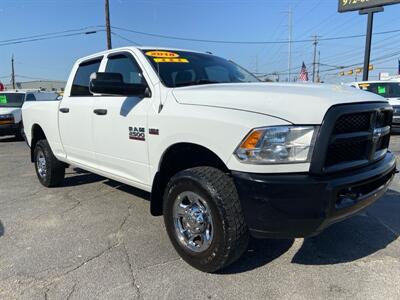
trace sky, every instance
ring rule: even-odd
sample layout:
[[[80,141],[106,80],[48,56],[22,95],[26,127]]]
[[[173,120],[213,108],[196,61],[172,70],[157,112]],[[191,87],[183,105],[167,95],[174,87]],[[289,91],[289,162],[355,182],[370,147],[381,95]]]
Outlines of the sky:
[[[288,75],[288,44],[248,44],[210,43],[170,39],[134,33],[127,30],[153,34],[204,40],[252,42],[287,41],[289,33],[288,11],[292,10],[292,67],[292,76],[298,76],[304,60],[311,75],[312,70],[313,52],[312,36],[317,35],[322,39],[319,43],[321,79],[326,82],[334,83],[354,81],[356,76],[338,76],[339,71],[334,67],[358,64],[362,66],[365,42],[365,37],[357,37],[340,40],[322,40],[327,38],[365,34],[367,17],[358,15],[358,12],[337,13],[338,0],[146,0],[110,0],[111,25],[113,26],[113,47],[118,47],[137,44],[142,45],[165,46],[211,52],[215,54],[235,61],[251,71],[259,73],[280,73],[280,79],[285,80]],[[0,36],[0,79],[4,84],[10,81],[12,55],[14,55],[17,81],[28,81],[34,79],[66,80],[75,59],[106,49],[106,36],[104,30],[104,0],[0,0],[0,18],[3,24]],[[372,45],[372,59],[378,59],[374,64],[375,70],[370,74],[370,79],[376,79],[379,72],[397,73],[398,58],[400,58],[400,4],[385,7],[384,13],[375,14],[374,34],[399,29],[399,32],[374,35]],[[17,44],[8,44],[8,40],[64,31],[69,35],[94,30],[98,32],[89,35],[81,34]]]

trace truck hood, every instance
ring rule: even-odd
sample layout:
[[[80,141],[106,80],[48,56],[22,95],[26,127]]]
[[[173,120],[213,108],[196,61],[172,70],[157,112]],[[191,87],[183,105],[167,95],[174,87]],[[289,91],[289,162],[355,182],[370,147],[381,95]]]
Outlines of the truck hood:
[[[20,114],[21,112],[21,108],[13,107],[0,107],[0,115],[9,114],[13,114],[15,116]]]
[[[374,94],[362,91],[349,87],[337,85],[315,84],[293,84],[271,83],[235,83],[233,84],[220,84],[202,85],[177,88],[173,89],[173,94],[178,103],[190,105],[198,105],[240,110],[269,115],[288,121],[294,124],[321,124],[327,110],[332,106],[338,104],[365,102],[377,102],[375,101],[388,102],[383,98]]]

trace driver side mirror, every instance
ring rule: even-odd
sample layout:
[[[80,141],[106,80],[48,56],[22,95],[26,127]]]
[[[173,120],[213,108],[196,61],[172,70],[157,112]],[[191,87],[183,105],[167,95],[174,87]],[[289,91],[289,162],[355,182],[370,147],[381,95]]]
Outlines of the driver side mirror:
[[[97,72],[91,74],[90,78],[89,89],[92,94],[105,94],[110,95],[133,96],[138,96],[151,97],[151,92],[146,84],[132,84],[123,82],[123,75],[119,73],[101,72]]]

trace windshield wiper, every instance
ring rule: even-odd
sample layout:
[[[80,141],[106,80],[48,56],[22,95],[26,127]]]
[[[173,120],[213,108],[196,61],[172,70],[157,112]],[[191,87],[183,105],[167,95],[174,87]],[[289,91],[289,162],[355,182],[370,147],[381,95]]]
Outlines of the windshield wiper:
[[[215,81],[212,81],[207,79],[197,79],[199,80],[183,82],[175,84],[175,87],[189,86],[192,85],[211,84],[215,84],[222,83],[224,82]]]

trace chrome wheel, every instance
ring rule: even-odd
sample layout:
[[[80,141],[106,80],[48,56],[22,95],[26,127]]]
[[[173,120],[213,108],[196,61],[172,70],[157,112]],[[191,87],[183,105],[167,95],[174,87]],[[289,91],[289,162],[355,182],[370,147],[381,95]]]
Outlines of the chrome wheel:
[[[41,178],[45,178],[47,173],[47,168],[46,159],[44,155],[43,151],[40,150],[37,154],[36,161],[37,169],[38,173]]]
[[[174,203],[173,210],[173,216],[176,234],[180,243],[190,250],[196,252],[203,252],[210,247],[213,237],[213,222],[210,210],[207,204],[201,196],[193,192],[184,192],[179,194]]]

